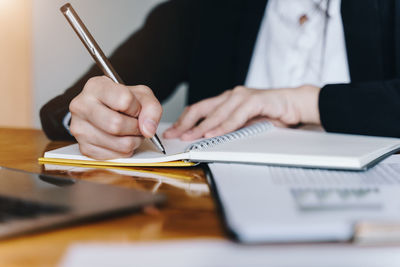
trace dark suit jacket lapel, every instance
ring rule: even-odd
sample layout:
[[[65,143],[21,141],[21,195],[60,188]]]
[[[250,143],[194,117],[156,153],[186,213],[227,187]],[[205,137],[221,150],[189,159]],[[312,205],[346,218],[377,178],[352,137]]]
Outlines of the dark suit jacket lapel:
[[[371,80],[380,80],[384,75],[383,70],[381,34],[379,6],[378,0],[365,0],[361,1],[357,0],[342,0],[341,10],[347,51],[350,74],[352,82]]]
[[[236,71],[234,84],[239,85],[243,85],[245,81],[249,67],[255,44],[260,26],[265,10],[267,0],[243,0],[242,3],[241,21],[239,26],[236,51],[235,68]]]

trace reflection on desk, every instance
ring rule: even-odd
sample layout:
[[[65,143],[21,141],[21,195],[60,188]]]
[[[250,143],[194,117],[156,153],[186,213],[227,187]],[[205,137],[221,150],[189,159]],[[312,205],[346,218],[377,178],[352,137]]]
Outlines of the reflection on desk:
[[[56,175],[62,173],[66,173],[70,176],[78,176],[80,179],[84,177],[91,180],[108,175],[113,177],[114,180],[119,175],[127,177],[132,177],[137,184],[137,186],[148,191],[155,193],[164,185],[168,185],[185,191],[190,196],[196,196],[209,195],[209,187],[200,174],[195,172],[189,171],[185,169],[177,169],[170,173],[167,169],[144,168],[99,166],[95,167],[90,167],[78,165],[67,165],[45,164],[44,169],[47,173]]]

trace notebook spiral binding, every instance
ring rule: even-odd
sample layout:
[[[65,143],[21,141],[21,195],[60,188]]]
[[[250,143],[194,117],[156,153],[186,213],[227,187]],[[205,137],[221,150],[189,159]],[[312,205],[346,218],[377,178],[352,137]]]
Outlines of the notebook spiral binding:
[[[204,150],[215,146],[220,144],[247,137],[255,135],[274,128],[271,122],[264,121],[262,122],[256,123],[252,125],[224,135],[202,140],[194,143],[189,146],[186,150],[186,152],[193,150]]]

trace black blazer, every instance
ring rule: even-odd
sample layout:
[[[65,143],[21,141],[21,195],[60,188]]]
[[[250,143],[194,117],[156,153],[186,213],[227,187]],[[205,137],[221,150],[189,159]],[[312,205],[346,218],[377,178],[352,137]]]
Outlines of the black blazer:
[[[267,0],[172,0],[156,7],[149,15],[144,26],[135,33],[114,52],[110,59],[116,70],[128,85],[144,84],[152,88],[160,101],[166,99],[180,82],[189,83],[189,93],[188,102],[193,103],[202,99],[213,96],[244,83]],[[326,131],[400,137],[400,0],[343,0],[341,9],[351,80],[351,84],[342,84],[328,85],[322,88],[319,98],[319,105],[322,124]],[[43,128],[50,139],[72,139],[61,123],[68,110],[69,103],[81,90],[89,77],[102,74],[95,65],[77,82],[63,94],[48,102],[41,110],[40,114]]]

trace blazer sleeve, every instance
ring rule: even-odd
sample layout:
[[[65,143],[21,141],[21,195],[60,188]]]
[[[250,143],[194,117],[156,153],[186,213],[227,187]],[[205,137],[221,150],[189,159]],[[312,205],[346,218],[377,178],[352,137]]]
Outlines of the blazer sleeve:
[[[320,92],[319,99],[319,109],[322,126],[329,132],[336,132],[379,136],[400,137],[400,80],[391,80],[387,81],[383,81],[348,84],[334,84],[323,87]]]
[[[187,75],[186,72],[191,41],[190,40],[193,33],[191,29],[190,11],[189,7],[190,1],[180,0],[175,0],[163,3],[155,8],[149,15],[143,27],[131,36],[121,45],[117,48],[110,58],[110,62],[127,85],[136,85],[141,84],[149,86],[154,92],[157,98],[161,101],[168,97],[180,82],[185,81]],[[63,125],[63,120],[69,109],[69,104],[74,97],[80,93],[88,79],[94,76],[103,75],[97,66],[94,66],[73,85],[62,94],[51,100],[40,109],[40,117],[43,130],[50,139],[55,140],[72,140],[73,138],[68,131]]]

